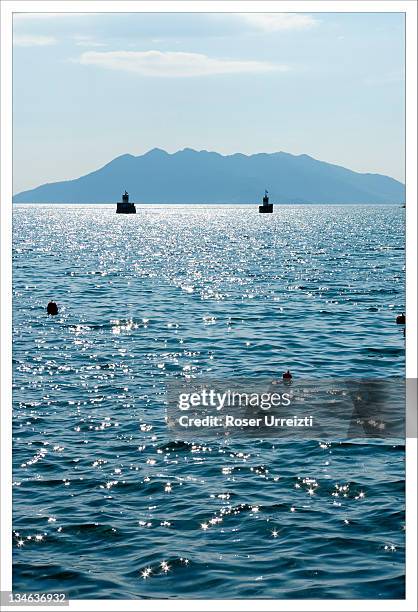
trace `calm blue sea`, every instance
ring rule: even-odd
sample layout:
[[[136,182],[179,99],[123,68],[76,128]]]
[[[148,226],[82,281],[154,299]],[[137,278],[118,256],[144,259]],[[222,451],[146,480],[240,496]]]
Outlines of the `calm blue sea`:
[[[295,377],[398,377],[404,375],[404,334],[394,317],[405,308],[405,211],[397,206],[276,206],[274,215],[258,215],[257,207],[195,206],[138,207],[137,215],[116,215],[114,206],[18,205],[14,207],[13,301],[14,369],[14,590],[67,592],[71,598],[399,598],[404,597],[404,444],[402,440],[265,440],[236,438],[222,442],[202,437],[186,441],[172,439],[164,421],[164,393],[170,382],[184,378],[278,377],[289,367]],[[59,316],[48,317],[44,308],[51,298],[59,304]]]

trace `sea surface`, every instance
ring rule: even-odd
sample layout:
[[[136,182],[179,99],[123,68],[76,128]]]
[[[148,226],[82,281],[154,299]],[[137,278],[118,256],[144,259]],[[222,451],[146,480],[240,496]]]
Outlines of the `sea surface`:
[[[394,320],[405,307],[405,211],[398,206],[276,206],[274,215],[259,215],[255,206],[138,206],[136,215],[115,215],[115,206],[15,205],[13,218],[14,520],[14,591],[66,592],[72,598],[404,598],[404,441],[400,439],[263,439],[240,437],[218,440],[205,437],[204,432],[194,440],[173,438],[165,423],[165,399],[168,385],[179,380],[279,377],[289,368],[295,378],[379,378],[404,377],[404,330]],[[50,299],[59,303],[59,316],[48,317],[45,308]]]

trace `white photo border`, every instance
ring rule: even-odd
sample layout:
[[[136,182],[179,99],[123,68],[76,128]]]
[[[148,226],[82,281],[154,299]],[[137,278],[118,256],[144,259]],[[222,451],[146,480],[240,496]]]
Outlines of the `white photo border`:
[[[406,377],[417,379],[417,121],[417,0],[118,0],[2,0],[1,5],[1,246],[1,496],[1,590],[10,592],[12,583],[12,258],[12,124],[12,25],[13,13],[22,12],[84,13],[131,12],[240,13],[244,12],[361,13],[397,12],[405,14],[406,40],[406,82],[405,86],[406,116],[406,306],[409,324],[406,328]],[[68,609],[106,611],[137,610],[139,601],[141,610],[200,611],[221,610],[241,611],[269,610],[296,611],[325,611],[366,609],[370,611],[411,611],[417,608],[417,438],[407,438],[406,443],[406,522],[407,526],[406,565],[406,600],[269,600],[210,600],[206,599],[124,600],[70,600]],[[3,610],[27,610],[27,606],[5,606]],[[37,609],[60,610],[62,606],[48,606]]]

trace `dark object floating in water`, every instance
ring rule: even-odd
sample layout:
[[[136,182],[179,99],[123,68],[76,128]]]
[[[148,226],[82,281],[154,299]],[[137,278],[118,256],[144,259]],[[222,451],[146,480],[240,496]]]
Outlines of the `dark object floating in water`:
[[[397,316],[396,319],[396,323],[404,325],[406,321],[405,313],[401,313],[403,314]]]
[[[134,203],[133,202],[129,202],[129,195],[125,189],[125,193],[122,196],[122,202],[118,202],[117,204],[117,208],[116,212],[118,213],[127,214],[135,214],[136,212],[136,208]]]
[[[259,206],[259,213],[273,213],[273,204],[269,202],[268,192],[269,191],[265,190],[265,194],[263,198],[263,204]]]
[[[287,372],[283,373],[283,379],[286,380],[290,380],[292,379],[292,375],[288,369]]]
[[[56,303],[52,301],[50,301],[47,306],[47,314],[49,315],[53,315],[53,316],[58,314],[58,307]]]

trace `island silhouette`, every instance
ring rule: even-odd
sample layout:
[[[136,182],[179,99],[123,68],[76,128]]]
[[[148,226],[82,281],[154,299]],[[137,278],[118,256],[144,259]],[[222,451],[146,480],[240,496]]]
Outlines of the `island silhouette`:
[[[405,202],[405,186],[393,178],[379,174],[355,172],[341,166],[317,160],[307,154],[293,155],[285,152],[223,155],[215,152],[199,151],[187,148],[172,154],[156,147],[143,155],[135,156],[128,154],[121,155],[95,171],[75,179],[50,183],[13,195],[13,203],[114,203],[120,196],[121,186],[127,186],[139,203],[180,204],[244,204],[257,202],[267,184],[276,204],[401,204]]]

